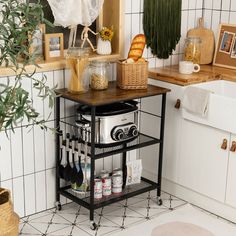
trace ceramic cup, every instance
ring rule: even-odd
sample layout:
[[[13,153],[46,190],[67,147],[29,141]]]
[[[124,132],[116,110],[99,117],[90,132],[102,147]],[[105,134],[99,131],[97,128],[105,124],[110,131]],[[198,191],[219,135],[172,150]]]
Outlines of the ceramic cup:
[[[200,65],[196,64],[192,63],[194,62],[188,61],[180,61],[179,64],[179,72],[182,74],[192,74],[194,71],[195,73],[200,71]]]

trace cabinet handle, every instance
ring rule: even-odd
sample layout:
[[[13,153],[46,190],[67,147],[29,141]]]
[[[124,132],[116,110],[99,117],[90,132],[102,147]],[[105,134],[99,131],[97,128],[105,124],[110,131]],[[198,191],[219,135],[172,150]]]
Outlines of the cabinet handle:
[[[221,149],[226,150],[227,148],[227,139],[224,139],[222,145],[221,144]]]
[[[234,141],[233,140],[232,145],[230,149],[231,152],[236,152],[236,141]]]
[[[180,109],[181,104],[181,100],[179,99],[177,99],[175,106],[176,109]]]

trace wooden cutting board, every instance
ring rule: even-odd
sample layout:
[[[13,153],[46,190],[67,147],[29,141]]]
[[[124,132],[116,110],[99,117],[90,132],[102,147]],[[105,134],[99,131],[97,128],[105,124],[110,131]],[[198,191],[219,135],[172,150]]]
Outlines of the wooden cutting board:
[[[202,42],[201,49],[201,53],[200,64],[208,64],[212,63],[214,54],[215,44],[214,32],[212,30],[205,28],[204,27],[204,23],[203,18],[200,18],[198,22],[198,27],[194,29],[190,29],[187,33],[187,37],[197,37],[201,38]]]

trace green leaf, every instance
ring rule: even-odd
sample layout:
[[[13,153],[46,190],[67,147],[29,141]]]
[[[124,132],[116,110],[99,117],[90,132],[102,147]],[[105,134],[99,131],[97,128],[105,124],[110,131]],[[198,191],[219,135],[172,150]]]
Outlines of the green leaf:
[[[33,122],[45,129],[44,120],[40,120],[40,115],[33,106],[33,102],[29,96],[30,92],[22,88],[22,78],[25,77],[32,80],[33,90],[36,90],[39,96],[40,97],[49,99],[49,106],[52,107],[53,105],[55,95],[54,88],[49,88],[46,84],[47,79],[45,75],[40,79],[35,79],[36,68],[39,67],[35,61],[36,57],[37,56],[29,54],[29,49],[33,40],[28,40],[28,35],[34,33],[40,23],[45,23],[52,26],[52,24],[43,18],[43,7],[39,1],[36,3],[32,3],[28,0],[24,1],[14,0],[0,0],[1,8],[0,13],[2,16],[2,20],[0,23],[0,38],[1,42],[0,49],[0,64],[5,63],[7,67],[10,65],[14,65],[14,67],[10,67],[15,74],[15,78],[11,78],[11,84],[9,81],[5,84],[0,83],[0,130],[14,129],[14,127],[26,117],[31,124]],[[26,73],[26,66],[30,64],[35,65],[35,69],[33,73],[30,74]],[[23,62],[21,64],[18,60],[19,58],[23,58]]]

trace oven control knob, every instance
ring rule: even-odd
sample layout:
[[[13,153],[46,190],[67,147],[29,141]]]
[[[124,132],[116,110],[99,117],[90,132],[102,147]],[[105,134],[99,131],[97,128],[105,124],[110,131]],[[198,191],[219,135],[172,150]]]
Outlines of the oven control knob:
[[[132,137],[136,137],[138,134],[138,130],[136,126],[132,126],[129,131],[129,136]]]
[[[125,135],[123,130],[122,129],[118,129],[114,134],[114,136],[113,136],[116,141],[120,141],[124,139]]]

